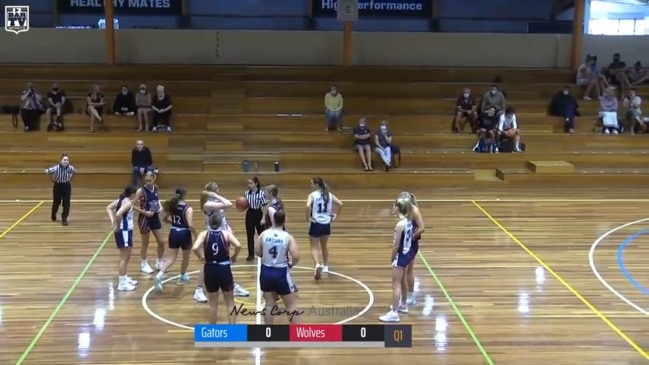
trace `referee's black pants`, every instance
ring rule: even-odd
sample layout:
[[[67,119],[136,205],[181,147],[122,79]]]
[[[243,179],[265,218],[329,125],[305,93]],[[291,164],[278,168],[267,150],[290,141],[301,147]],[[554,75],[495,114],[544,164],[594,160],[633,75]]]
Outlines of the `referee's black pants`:
[[[264,231],[264,226],[260,223],[263,217],[263,213],[262,209],[248,209],[246,212],[245,221],[246,233],[247,237],[248,257],[254,257],[255,235],[255,229],[258,235]]]
[[[70,209],[71,191],[71,182],[63,183],[57,183],[55,182],[53,186],[53,201],[51,215],[52,213],[52,218],[55,218],[61,203],[63,204],[62,220],[66,221],[69,214]]]

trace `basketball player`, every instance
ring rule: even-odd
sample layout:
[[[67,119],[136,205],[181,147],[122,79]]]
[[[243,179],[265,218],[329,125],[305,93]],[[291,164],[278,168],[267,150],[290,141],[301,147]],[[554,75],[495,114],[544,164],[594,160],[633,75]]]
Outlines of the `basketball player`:
[[[299,262],[300,257],[295,238],[284,230],[285,214],[281,210],[274,213],[273,220],[274,224],[261,233],[255,248],[255,254],[261,258],[261,264],[259,284],[261,290],[264,294],[265,303],[264,320],[266,325],[272,325],[274,320],[273,310],[277,304],[278,295],[280,296],[285,304],[285,312],[294,314],[296,310],[296,294],[298,290],[291,278],[290,268]],[[295,325],[298,316],[291,316],[291,323]]]
[[[401,192],[396,200],[403,199],[409,199],[413,206],[413,211],[415,228],[415,232],[413,236],[412,249],[415,258],[419,249],[419,240],[422,234],[425,230],[423,219],[420,211],[418,205],[415,195],[408,192]],[[406,269],[406,274],[404,280],[402,281],[402,285],[407,288],[407,296],[406,305],[412,305],[416,304],[416,300],[414,290],[415,283],[414,266],[414,259]],[[395,207],[395,214],[396,212],[396,205]]]
[[[162,234],[162,226],[159,214],[163,211],[160,202],[158,192],[158,188],[155,184],[156,175],[152,172],[147,172],[144,179],[145,183],[142,187],[138,189],[133,200],[139,204],[133,204],[134,210],[139,213],[138,220],[142,243],[140,252],[142,261],[141,264],[141,271],[147,274],[152,274],[154,271],[150,266],[147,259],[147,252],[151,233],[153,233],[157,243],[157,254],[156,269],[160,270],[162,267],[162,258],[164,253],[165,245],[164,238]]]
[[[315,264],[315,279],[319,280],[323,272],[326,273],[329,271],[328,266],[329,253],[327,245],[329,237],[331,233],[331,222],[336,219],[342,208],[343,204],[337,197],[330,193],[328,187],[325,182],[321,177],[314,177],[311,182],[312,186],[315,190],[308,197],[306,205],[306,219],[310,222],[309,235],[311,246],[311,252],[313,260]],[[321,250],[322,256],[322,261],[319,260],[319,249]],[[334,204],[337,208],[338,212],[334,212]]]
[[[193,226],[193,211],[192,207],[188,205],[184,199],[186,192],[184,188],[180,187],[175,190],[175,195],[163,204],[164,215],[162,220],[172,225],[168,237],[168,249],[165,253],[165,257],[163,261],[163,266],[156,276],[156,286],[161,292],[163,288],[162,284],[164,273],[168,271],[175,261],[177,257],[179,248],[183,253],[178,284],[185,284],[189,282],[189,275],[187,275],[187,270],[190,256],[190,252],[193,242],[192,237],[196,237],[196,232]]]
[[[383,322],[400,322],[399,311],[407,313],[407,305],[405,302],[407,295],[406,288],[403,287],[402,283],[407,266],[414,260],[414,255],[412,249],[412,242],[415,231],[414,222],[413,203],[408,199],[398,199],[395,205],[400,218],[394,230],[394,242],[392,250],[392,287],[393,291],[392,298],[392,305],[389,312],[378,319]]]
[[[222,216],[221,222],[222,222],[221,230],[231,231],[231,229],[227,222],[225,214],[225,210],[233,206],[231,201],[218,194],[219,190],[218,185],[214,182],[210,182],[206,184],[205,189],[201,194],[200,203],[207,221],[208,223],[211,216],[218,213]],[[204,292],[203,285],[203,273],[201,269],[199,272],[199,282],[194,295],[194,299],[199,302],[207,302],[208,300]],[[249,292],[235,282],[234,285],[234,296],[245,297],[249,296]]]
[[[216,324],[218,316],[218,303],[219,289],[223,294],[224,301],[228,314],[228,320],[229,324],[236,324],[236,317],[234,297],[233,293],[234,283],[231,267],[231,263],[235,262],[241,248],[241,244],[231,231],[222,229],[224,220],[224,216],[220,213],[210,215],[208,222],[208,229],[198,234],[192,249],[204,265],[203,266],[205,288],[208,294],[209,304],[209,324]],[[230,258],[229,247],[231,243],[236,248],[234,253]]]
[[[265,190],[267,195],[270,202],[267,207],[265,217],[264,215],[265,227],[269,228],[275,226],[274,214],[281,211],[284,212],[284,205],[282,201],[278,196],[278,188],[274,185],[268,185]],[[285,224],[280,227],[285,231]]]
[[[133,207],[130,200],[134,195],[136,188],[132,186],[127,186],[117,199],[108,205],[106,209],[111,222],[117,247],[120,251],[118,291],[132,291],[136,289],[137,282],[127,276],[127,268],[131,255],[133,244],[133,232],[134,228]]]

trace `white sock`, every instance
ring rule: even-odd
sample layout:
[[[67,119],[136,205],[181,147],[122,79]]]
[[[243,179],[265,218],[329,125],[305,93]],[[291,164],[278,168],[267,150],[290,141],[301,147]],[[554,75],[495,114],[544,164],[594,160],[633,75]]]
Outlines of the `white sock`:
[[[409,292],[408,294],[408,298],[410,299],[414,298],[414,294],[413,292]]]
[[[478,148],[479,146],[480,141],[476,141],[476,143],[474,147],[474,149]]]
[[[127,281],[127,276],[125,275],[123,276],[119,276],[119,282],[122,283],[123,283]]]
[[[157,273],[156,276],[157,279],[162,279],[163,277],[163,272],[161,271]]]
[[[144,264],[148,262],[147,259],[143,259],[142,262],[142,264]]]

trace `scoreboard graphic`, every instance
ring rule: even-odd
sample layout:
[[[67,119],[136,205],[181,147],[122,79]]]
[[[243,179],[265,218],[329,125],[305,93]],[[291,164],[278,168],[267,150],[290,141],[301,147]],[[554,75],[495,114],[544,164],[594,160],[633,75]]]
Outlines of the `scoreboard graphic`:
[[[278,325],[211,325],[197,324],[194,328],[195,347],[218,347],[231,348],[235,347],[292,348],[303,347],[318,348],[412,348],[412,325],[340,325],[330,324]]]

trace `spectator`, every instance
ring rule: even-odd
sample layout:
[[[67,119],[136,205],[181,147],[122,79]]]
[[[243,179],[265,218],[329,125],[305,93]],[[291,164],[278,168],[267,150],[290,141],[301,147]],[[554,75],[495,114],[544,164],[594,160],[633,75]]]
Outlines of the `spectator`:
[[[172,101],[169,95],[165,93],[165,87],[159,84],[156,88],[157,95],[153,99],[152,103],[153,117],[153,132],[156,132],[160,129],[166,129],[167,133],[172,131],[170,124],[170,121],[172,113],[173,106]]]
[[[456,112],[454,122],[454,132],[459,133],[463,132],[466,122],[469,121],[472,130],[475,134],[476,128],[476,123],[478,118],[476,101],[469,88],[465,88],[462,94],[457,98],[456,105]]]
[[[149,148],[145,146],[143,140],[137,140],[135,147],[132,151],[132,155],[131,160],[133,168],[132,175],[133,173],[133,183],[135,186],[139,186],[139,181],[140,177],[144,175],[148,172],[158,173],[158,169],[153,166],[152,154]]]
[[[331,86],[330,92],[326,93],[324,101],[325,105],[325,113],[327,124],[326,131],[331,131],[336,129],[341,132],[342,128],[343,99],[343,97],[337,90],[336,86]]]
[[[88,93],[86,99],[87,106],[86,108],[86,112],[90,117],[90,131],[94,133],[95,127],[95,122],[99,123],[99,124],[103,123],[103,106],[105,105],[104,96],[101,92],[99,85],[93,85],[91,92]]]
[[[625,123],[631,134],[635,134],[635,132],[640,131],[644,132],[644,120],[642,119],[641,104],[642,100],[637,94],[635,89],[631,88],[627,96],[623,100],[623,104],[626,110],[624,119]],[[638,127],[643,127],[639,130]]]
[[[611,86],[606,78],[602,73],[601,67],[598,64],[597,56],[592,56],[591,72],[593,76],[597,77],[598,83],[599,83],[600,91],[606,90],[606,89],[611,87]]]
[[[593,71],[593,65],[595,60],[591,55],[587,55],[584,63],[580,65],[577,71],[577,75],[576,84],[585,88],[583,100],[588,101],[593,100],[590,96],[594,90],[596,94],[595,94],[598,98],[601,93],[599,82],[599,77],[597,73]]]
[[[627,77],[630,83],[630,85],[635,86],[646,83],[649,78],[649,73],[643,69],[640,61],[637,61],[634,65],[634,67],[627,71]]]
[[[577,100],[570,92],[570,87],[566,86],[563,90],[557,93],[553,98],[550,105],[550,114],[564,118],[564,131],[571,134],[575,133],[575,116],[580,116],[579,107]]]
[[[496,133],[496,129],[499,121],[499,117],[495,107],[488,107],[480,116],[478,123],[477,140],[473,151],[480,152],[488,152],[492,153],[497,152],[495,141]]]
[[[619,134],[618,113],[618,108],[619,104],[615,94],[614,88],[610,87],[605,90],[604,94],[600,100],[600,110],[598,118],[601,122],[603,129],[603,133],[608,134]]]
[[[20,112],[25,131],[33,131],[38,130],[39,119],[43,108],[41,103],[42,97],[33,87],[32,83],[28,83],[26,89],[22,91],[21,98],[21,105]]]
[[[355,148],[354,149],[358,154],[364,167],[364,171],[373,171],[372,163],[371,144],[371,139],[372,135],[371,131],[368,126],[365,118],[361,118],[359,121],[358,126],[353,129],[353,132]]]
[[[120,93],[116,97],[113,104],[113,110],[116,115],[127,116],[133,116],[135,112],[136,108],[135,98],[133,94],[129,90],[127,85],[122,85]]]
[[[497,129],[498,141],[504,151],[522,152],[520,146],[520,139],[519,128],[515,111],[513,107],[507,107],[504,114],[500,115]],[[504,147],[509,141],[513,141],[513,146],[510,148]]]
[[[64,130],[63,122],[62,118],[63,108],[66,102],[66,95],[65,91],[61,90],[58,84],[54,83],[52,86],[51,90],[47,95],[47,101],[46,116],[48,123],[47,130]]]
[[[605,78],[608,84],[609,85],[619,87],[620,91],[620,99],[622,100],[626,94],[629,87],[629,82],[626,76],[626,72],[627,66],[625,62],[621,60],[621,56],[618,52],[613,55],[613,59],[604,73]]]
[[[392,133],[388,130],[388,121],[382,121],[378,132],[374,136],[375,148],[375,152],[379,155],[385,166],[385,170],[388,171],[392,167],[398,167],[400,164],[400,148],[397,146],[392,144]]]
[[[497,116],[498,115],[502,114],[506,107],[506,99],[503,93],[499,91],[497,85],[492,85],[490,91],[484,94],[481,101],[480,110],[482,112],[493,108],[496,112]]]
[[[145,84],[141,84],[139,87],[139,91],[136,96],[137,117],[138,121],[138,132],[145,131],[143,130],[149,131],[151,130],[150,119],[151,108],[152,104],[152,100],[151,96],[148,92]]]

